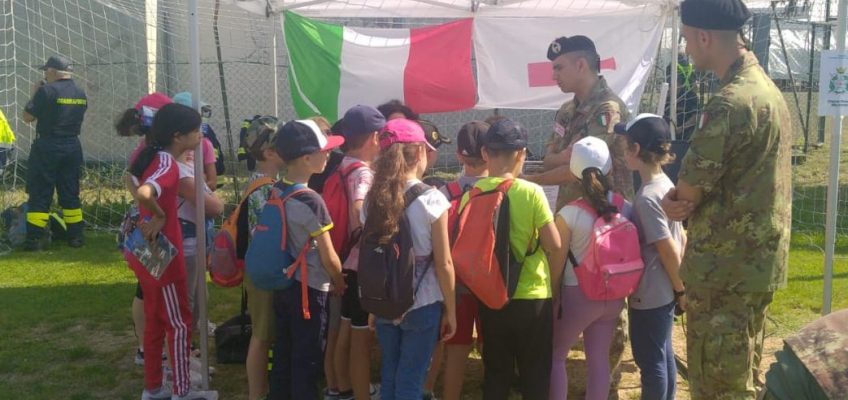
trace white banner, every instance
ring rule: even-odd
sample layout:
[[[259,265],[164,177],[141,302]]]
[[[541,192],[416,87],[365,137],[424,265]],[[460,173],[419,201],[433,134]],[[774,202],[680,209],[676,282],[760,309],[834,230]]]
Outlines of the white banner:
[[[589,16],[549,18],[506,18],[476,17],[474,24],[474,40],[478,77],[478,102],[475,108],[556,109],[572,97],[561,92],[552,79],[551,63],[546,58],[548,46],[556,37],[565,36],[584,35],[593,40],[602,61],[601,72],[610,86],[625,102],[631,111],[636,111],[647,77],[651,72],[667,17],[659,7],[646,7],[640,9]]]
[[[834,50],[823,50],[821,53],[819,88],[820,86],[818,112],[818,116],[842,116],[848,114],[848,53]]]

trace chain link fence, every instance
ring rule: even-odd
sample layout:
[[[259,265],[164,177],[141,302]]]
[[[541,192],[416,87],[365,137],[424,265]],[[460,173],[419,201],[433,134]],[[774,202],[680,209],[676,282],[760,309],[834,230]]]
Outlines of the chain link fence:
[[[117,226],[130,200],[120,184],[128,153],[138,144],[138,139],[118,137],[113,128],[114,118],[152,89],[171,95],[188,90],[190,79],[187,34],[187,6],[185,0],[1,0],[0,13],[0,105],[18,139],[0,178],[0,210],[24,202],[28,152],[35,135],[34,128],[19,119],[34,84],[42,77],[37,67],[52,54],[64,54],[76,64],[75,79],[87,91],[90,101],[81,138],[86,159],[82,189],[85,218],[94,228],[111,230]],[[227,172],[219,181],[225,182],[219,193],[230,203],[234,203],[247,178],[247,170],[234,157],[242,120],[258,114],[276,115],[285,120],[296,117],[290,100],[287,72],[288,59],[283,41],[279,16],[264,17],[249,14],[228,3],[200,0],[201,101],[212,106],[213,113],[207,122],[215,129],[223,146]],[[835,42],[831,30],[828,1],[804,2],[748,3],[756,15],[744,32],[751,46],[783,91],[792,112],[795,143],[795,191],[794,230],[815,233],[824,230],[827,133],[830,126],[816,116],[819,51]],[[453,137],[463,123],[497,113],[520,121],[531,132],[530,151],[539,158],[553,125],[554,112],[503,109],[423,115],[436,124],[445,135]],[[715,78],[695,71],[681,53],[678,68],[677,114],[674,118],[684,139],[692,134],[701,109],[717,86]],[[658,49],[657,62],[642,99],[641,112],[654,112],[658,107],[662,82],[670,82],[673,38],[668,28]],[[376,27],[411,27],[435,23],[443,20],[404,18],[331,20],[349,25]],[[848,179],[842,179],[838,230],[843,247],[848,236]],[[456,173],[455,145],[442,145],[436,171],[443,173]]]

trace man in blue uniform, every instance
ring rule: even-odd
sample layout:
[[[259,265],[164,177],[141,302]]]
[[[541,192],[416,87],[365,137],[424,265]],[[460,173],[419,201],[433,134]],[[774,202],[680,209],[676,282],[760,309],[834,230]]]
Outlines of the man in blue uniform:
[[[51,56],[41,68],[44,72],[44,79],[34,85],[32,98],[26,105],[23,115],[24,122],[36,122],[37,137],[32,145],[28,163],[27,185],[28,201],[26,251],[42,250],[54,189],[58,194],[59,203],[63,210],[63,218],[67,228],[69,246],[74,247],[83,247],[83,218],[79,196],[79,182],[83,157],[79,136],[87,104],[86,93],[75,84],[71,77],[72,68],[68,60],[60,56]]]

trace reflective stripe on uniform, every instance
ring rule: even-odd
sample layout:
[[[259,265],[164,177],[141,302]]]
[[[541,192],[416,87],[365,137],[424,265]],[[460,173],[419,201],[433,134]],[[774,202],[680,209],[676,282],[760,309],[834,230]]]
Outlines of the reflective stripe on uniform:
[[[78,208],[79,209],[63,209],[63,218],[65,223],[70,224],[82,222],[83,218],[83,214],[82,210]]]
[[[60,105],[87,105],[87,99],[83,98],[61,98],[61,97],[56,99],[56,103]]]
[[[49,217],[49,213],[41,212],[27,212],[27,223],[28,223],[37,227],[42,228],[46,227],[48,225]]]

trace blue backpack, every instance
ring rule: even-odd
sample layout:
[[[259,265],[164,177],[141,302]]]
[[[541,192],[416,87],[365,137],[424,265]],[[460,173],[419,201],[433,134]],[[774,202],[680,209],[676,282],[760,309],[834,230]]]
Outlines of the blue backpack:
[[[302,298],[307,296],[307,269],[306,256],[311,246],[311,240],[307,241],[302,249],[293,249],[287,248],[287,242],[288,236],[285,206],[286,201],[294,195],[310,190],[305,185],[296,184],[281,190],[278,185],[273,188],[271,196],[264,206],[259,220],[256,226],[245,256],[245,270],[254,285],[260,289],[270,291],[287,289],[294,284],[294,275],[299,269],[302,289]],[[308,302],[304,301],[303,306],[304,319],[309,319]]]

